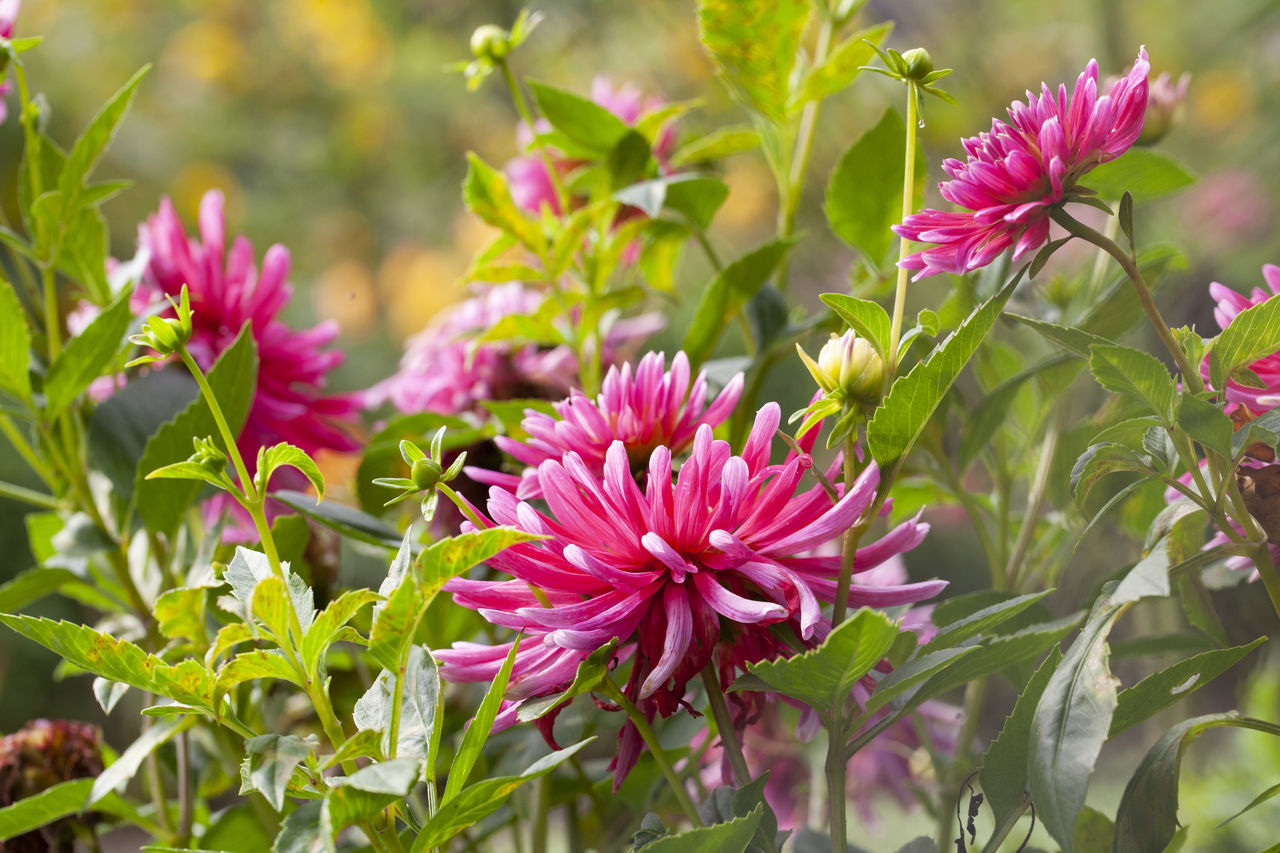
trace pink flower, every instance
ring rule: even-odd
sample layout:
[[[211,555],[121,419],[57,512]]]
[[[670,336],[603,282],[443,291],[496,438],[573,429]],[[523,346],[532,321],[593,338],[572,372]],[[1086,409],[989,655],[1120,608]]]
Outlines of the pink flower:
[[[151,293],[154,302],[168,295],[176,300],[184,284],[188,287],[193,314],[193,335],[187,346],[198,365],[206,372],[234,340],[247,321],[257,346],[259,363],[256,390],[246,422],[237,443],[252,473],[259,448],[286,441],[312,454],[320,450],[352,451],[359,446],[347,430],[359,408],[356,396],[323,394],[327,373],[343,361],[342,351],[324,349],[338,335],[336,323],[324,323],[306,331],[296,331],[276,317],[293,292],[286,282],[290,266],[289,251],[277,243],[267,250],[260,270],[255,266],[253,246],[245,236],[237,236],[227,253],[222,193],[210,190],[202,199],[199,215],[199,239],[188,236],[169,199],[162,199],[159,211],[139,227],[139,249],[150,257],[138,288]]]
[[[1097,91],[1098,65],[1092,59],[1078,79],[1069,102],[1065,86],[1060,85],[1056,94],[1045,84],[1039,97],[1027,91],[1027,104],[1015,101],[1008,110],[1012,125],[995,119],[991,131],[962,141],[969,157],[966,162],[948,158],[943,168],[953,179],[940,184],[941,196],[966,210],[949,212],[927,209],[909,216],[892,230],[906,239],[937,245],[903,259],[902,267],[920,271],[915,280],[939,273],[963,274],[986,265],[1011,246],[1015,261],[1047,242],[1052,210],[1072,199],[1080,179],[1097,165],[1117,158],[1133,145],[1141,133],[1148,95],[1149,62],[1143,47],[1129,73],[1100,98]]]
[[[543,494],[536,471],[543,461],[560,459],[567,453],[574,450],[593,473],[603,473],[607,452],[614,441],[621,441],[631,464],[643,466],[657,447],[664,446],[675,455],[687,449],[701,425],[717,426],[731,414],[744,386],[742,373],[736,374],[711,403],[706,405],[707,383],[705,372],[700,372],[690,385],[691,369],[686,355],[679,351],[673,359],[670,371],[665,371],[665,355],[651,352],[643,357],[633,371],[631,364],[610,367],[595,401],[573,388],[568,398],[553,404],[556,416],[528,409],[521,425],[530,438],[522,443],[502,435],[495,439],[498,446],[527,467],[521,477],[477,469],[467,469],[472,479],[513,489],[519,499],[537,498]]]
[[[540,154],[536,152],[516,157],[509,161],[504,169],[513,201],[519,206],[533,214],[538,214],[545,205],[557,216],[562,213],[546,163]],[[615,87],[607,77],[596,76],[591,85],[591,101],[608,110],[628,125],[635,126],[643,116],[663,107],[665,103],[661,98],[654,96],[645,97],[637,87],[631,84]],[[667,123],[658,133],[653,145],[653,156],[665,168],[674,146],[675,139],[673,127]],[[551,160],[559,176],[564,177],[582,162],[564,156],[554,155]],[[517,138],[522,148],[528,149],[533,145],[534,133],[527,125],[521,125],[517,132]],[[551,128],[540,120],[537,132],[545,132]]]
[[[819,642],[831,630],[820,604],[834,599],[840,558],[805,556],[815,547],[841,536],[874,499],[880,475],[873,463],[833,501],[820,485],[797,491],[812,461],[807,452],[775,465],[768,460],[781,413],[775,402],[761,409],[740,456],[714,437],[709,423],[697,427],[688,459],[674,472],[670,447],[654,448],[638,485],[624,442],[615,440],[607,450],[601,476],[575,451],[542,462],[537,471],[548,512],[541,512],[503,487],[491,488],[488,510],[493,522],[548,536],[548,540],[513,546],[490,560],[488,565],[513,577],[506,581],[455,579],[446,586],[459,604],[475,609],[493,624],[524,632],[500,726],[510,725],[521,699],[552,694],[570,683],[579,661],[614,637],[622,642],[615,660],[633,662],[624,692],[647,714],[674,714],[683,702],[687,682],[712,660],[718,643],[739,656],[737,631],[766,634],[764,626],[787,621],[804,642]],[[490,681],[509,648],[457,644],[439,653],[445,678],[456,681]],[[855,571],[866,571],[919,543],[928,527],[913,518],[859,551]],[[946,582],[932,581],[895,587],[852,587],[851,605],[888,606],[919,601],[937,594]],[[639,755],[641,743],[633,727],[625,726],[615,766],[616,787]],[[805,436],[811,447],[816,430]]]
[[[1229,381],[1224,393],[1227,402],[1245,405],[1255,416],[1280,405],[1280,351],[1263,357],[1248,366],[1257,375],[1265,387],[1261,388],[1248,387],[1233,381]],[[1268,264],[1262,270],[1264,279],[1269,289],[1269,293],[1256,286],[1247,296],[1214,281],[1209,287],[1210,293],[1216,302],[1214,316],[1220,328],[1224,331],[1240,312],[1274,298],[1275,294],[1280,293],[1280,267]],[[1202,377],[1208,380],[1208,359],[1201,366]]]
[[[19,12],[21,4],[20,0],[0,0],[0,37],[7,39],[12,38],[17,16]],[[7,119],[8,109],[7,103],[2,99],[13,90],[13,84],[11,80],[5,79],[0,85],[0,125]]]

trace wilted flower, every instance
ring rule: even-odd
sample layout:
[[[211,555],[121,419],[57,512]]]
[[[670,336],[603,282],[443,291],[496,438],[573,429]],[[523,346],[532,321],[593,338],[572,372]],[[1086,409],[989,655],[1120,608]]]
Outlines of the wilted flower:
[[[259,448],[287,441],[310,454],[322,449],[350,451],[358,446],[346,429],[359,408],[356,397],[323,395],[327,373],[343,361],[342,351],[322,349],[336,337],[337,325],[326,322],[307,331],[294,331],[277,318],[278,313],[293,293],[286,281],[290,266],[289,251],[277,243],[266,251],[260,272],[255,266],[253,245],[243,236],[236,237],[227,253],[222,193],[211,190],[200,202],[199,239],[189,238],[169,199],[162,199],[159,211],[139,227],[139,248],[150,256],[139,287],[154,292],[157,301],[165,296],[179,298],[184,285],[189,289],[193,328],[187,348],[202,370],[208,371],[248,322],[257,348],[259,363],[256,389],[249,414],[237,442],[246,463],[252,467]]]
[[[644,465],[658,445],[677,455],[687,449],[701,425],[717,426],[729,416],[737,402],[743,386],[743,374],[735,374],[711,403],[707,404],[707,377],[702,371],[690,382],[691,368],[686,354],[677,351],[667,372],[664,353],[647,353],[633,370],[631,363],[610,367],[595,401],[573,388],[568,398],[552,404],[556,415],[528,410],[520,426],[530,437],[521,443],[503,435],[495,439],[497,446],[528,467],[521,477],[473,468],[466,471],[472,479],[512,489],[521,500],[542,495],[536,471],[543,461],[560,459],[569,451],[575,451],[591,471],[602,475],[607,452],[615,440],[621,442],[632,465]]]
[[[1026,104],[1015,101],[1008,110],[1012,124],[994,120],[991,131],[962,141],[969,158],[964,162],[948,158],[943,168],[953,179],[940,184],[941,196],[966,210],[949,212],[927,209],[909,216],[893,230],[903,238],[937,245],[903,259],[902,267],[920,271],[914,279],[945,272],[959,275],[986,265],[1011,246],[1015,261],[1047,241],[1052,210],[1084,194],[1079,182],[1093,167],[1119,157],[1138,140],[1147,104],[1149,63],[1143,47],[1130,72],[1100,98],[1097,91],[1098,65],[1092,59],[1078,79],[1070,101],[1064,85],[1055,93],[1045,84],[1039,97],[1028,91]]]
[[[98,776],[103,770],[98,729],[90,724],[66,720],[35,719],[15,733],[0,738],[0,809],[62,783],[75,779]],[[91,815],[67,817],[21,835],[0,842],[0,849],[8,853],[69,853],[74,849],[74,828],[76,824],[92,824],[97,818]]]
[[[538,474],[548,512],[543,513],[502,487],[491,488],[488,509],[492,520],[551,538],[511,547],[488,562],[514,578],[508,581],[452,580],[447,586],[458,603],[478,610],[490,622],[525,633],[514,666],[508,697],[514,704],[528,697],[550,695],[569,684],[579,661],[614,638],[623,642],[614,659],[634,661],[624,693],[647,714],[671,715],[680,708],[688,681],[711,662],[725,627],[757,630],[786,621],[804,642],[818,642],[831,630],[820,604],[835,597],[840,558],[806,556],[815,546],[840,537],[874,500],[880,472],[872,463],[854,483],[838,487],[835,501],[819,486],[797,492],[812,457],[792,452],[782,465],[770,465],[769,455],[781,413],[773,402],[759,412],[741,454],[735,456],[726,442],[713,439],[710,424],[697,427],[689,458],[674,473],[671,449],[662,445],[653,450],[639,486],[624,444],[615,440],[606,453],[603,475],[592,472],[576,451],[540,463]],[[457,644],[439,653],[444,677],[457,681],[488,681],[510,648]],[[912,519],[859,551],[855,571],[865,571],[918,544],[928,526]],[[933,581],[889,589],[852,586],[851,606],[913,603],[936,594],[946,583]],[[633,726],[623,726],[614,784],[620,783],[640,753],[640,743]],[[499,726],[514,722],[515,708],[509,704]]]

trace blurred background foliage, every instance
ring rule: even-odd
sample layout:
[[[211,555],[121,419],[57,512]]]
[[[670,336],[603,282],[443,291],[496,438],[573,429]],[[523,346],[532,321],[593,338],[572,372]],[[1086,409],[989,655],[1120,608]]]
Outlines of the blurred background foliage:
[[[250,236],[260,254],[274,241],[290,247],[297,296],[285,314],[298,324],[334,318],[349,359],[334,375],[337,390],[365,388],[393,371],[403,340],[465,292],[461,278],[470,257],[490,235],[462,206],[459,190],[468,149],[497,165],[517,153],[514,110],[496,78],[472,94],[445,66],[468,57],[468,35],[481,23],[511,24],[522,4],[487,0],[27,0],[15,34],[45,36],[45,43],[27,56],[31,84],[49,98],[54,138],[68,140],[139,65],[154,65],[99,174],[135,180],[135,187],[106,206],[116,258],[133,256],[136,225],[168,194],[190,224],[203,191],[217,186],[227,194],[229,226]],[[1127,68],[1142,43],[1150,50],[1154,73],[1193,74],[1184,118],[1162,146],[1200,176],[1188,191],[1144,208],[1138,239],[1177,241],[1189,261],[1158,297],[1170,321],[1215,331],[1206,285],[1214,279],[1243,290],[1261,285],[1259,266],[1280,260],[1275,239],[1280,194],[1280,5],[1272,0],[1114,2],[1110,0],[870,0],[864,20],[895,19],[890,46],[929,48],[937,66],[956,69],[946,84],[961,106],[930,102],[921,139],[929,156],[932,203],[943,157],[960,155],[959,139],[985,129],[1024,88],[1041,80],[1072,82],[1089,57],[1097,57],[1104,76]],[[701,98],[701,108],[680,121],[680,131],[701,133],[746,118],[717,81],[697,38],[692,0],[547,0],[532,5],[548,18],[513,60],[517,73],[585,93],[597,74],[673,99]],[[800,224],[804,240],[793,261],[792,294],[815,306],[820,291],[846,289],[855,258],[829,231],[820,212],[826,178],[839,155],[902,94],[894,83],[871,77],[832,99],[824,110]],[[47,684],[48,665],[31,644],[0,635],[0,731],[10,731],[34,714],[101,717],[81,684]],[[777,210],[772,179],[759,152],[732,157],[722,165],[731,193],[710,234],[730,257],[770,236]],[[933,518],[938,533],[913,555],[922,574],[952,577],[957,592],[978,587],[984,576],[977,551],[956,546],[956,517],[944,511]],[[0,502],[0,582],[28,566],[19,505]],[[12,221],[21,135],[13,115],[0,129],[0,205]],[[669,332],[657,342],[673,349],[707,269],[699,257],[685,262]],[[1063,580],[1076,599],[1120,563],[1089,560],[1097,545],[1076,560],[1080,575]],[[1250,639],[1256,592],[1247,586],[1220,593]],[[951,283],[941,276],[913,289],[915,308],[939,305]],[[0,477],[23,483],[20,465],[2,455]],[[1235,707],[1228,679],[1209,702]]]

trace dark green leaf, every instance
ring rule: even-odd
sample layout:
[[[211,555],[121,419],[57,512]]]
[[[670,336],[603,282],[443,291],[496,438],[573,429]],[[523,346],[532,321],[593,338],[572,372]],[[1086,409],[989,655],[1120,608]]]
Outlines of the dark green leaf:
[[[959,648],[947,648],[922,654],[895,668],[878,682],[873,693],[866,702],[864,710],[869,713],[881,708],[899,696],[936,675],[941,671],[955,663],[957,659],[978,651],[977,645]]]
[[[703,292],[694,317],[684,339],[683,349],[694,367],[710,357],[723,331],[728,324],[764,284],[793,245],[791,240],[773,240],[730,264],[712,279]]]
[[[743,853],[755,835],[763,816],[764,806],[758,806],[745,816],[709,826],[695,828],[675,835],[664,836],[643,847],[644,853]]]
[[[887,361],[891,326],[891,320],[884,308],[874,301],[854,297],[838,293],[823,293],[820,298],[858,335],[868,340],[882,359]]]
[[[78,576],[64,568],[34,568],[18,575],[9,581],[0,585],[0,613],[13,613],[57,590],[67,584],[79,581]]]
[[[1120,201],[1118,216],[1118,223],[1122,232],[1127,237],[1131,252],[1133,249],[1135,240],[1133,226],[1133,196],[1130,192],[1126,191]]]
[[[1017,596],[991,605],[978,610],[973,613],[941,626],[939,632],[921,649],[924,653],[952,647],[965,640],[985,632],[1015,617],[1048,595],[1048,591]]]
[[[1116,605],[1136,601],[1150,597],[1167,597],[1171,591],[1169,576],[1170,562],[1167,539],[1163,539],[1122,578],[1111,597],[1112,603]]]
[[[317,505],[314,496],[291,490],[280,490],[269,493],[271,498],[278,501],[327,527],[355,540],[391,549],[398,547],[401,537],[397,532],[383,521],[360,510],[341,504],[330,502]]]
[[[82,778],[58,783],[34,795],[22,799],[0,809],[0,843],[68,816],[84,811],[85,799],[94,781],[90,778]]]
[[[1105,388],[1141,401],[1167,424],[1172,416],[1172,405],[1177,392],[1173,379],[1160,361],[1148,353],[1139,350],[1117,345],[1093,345],[1090,351],[1089,368],[1099,383]]]
[[[195,381],[180,368],[167,368],[131,378],[129,382],[95,407],[89,418],[88,437],[91,464],[108,477],[112,485],[112,496],[123,506],[127,506],[133,496],[139,466],[148,442],[165,423],[173,419],[196,399],[199,392]],[[189,454],[192,448],[189,440],[184,451]]]
[[[1031,745],[1031,724],[1034,713],[1047,684],[1062,658],[1061,652],[1054,648],[1020,693],[1012,711],[1006,718],[999,734],[988,748],[983,760],[979,778],[983,792],[992,809],[996,823],[1000,824],[1025,808],[1029,801],[1028,762]]]
[[[1085,358],[1089,357],[1091,348],[1095,345],[1107,345],[1112,343],[1106,339],[1077,328],[1062,326],[1012,313],[1007,316],[1035,330],[1052,342],[1078,356]]]
[[[1191,395],[1184,393],[1179,396],[1176,420],[1177,425],[1204,448],[1215,452],[1226,458],[1231,458],[1232,442],[1234,431],[1232,422],[1220,407]]]
[[[45,383],[46,417],[53,420],[97,378],[120,350],[132,319],[129,304],[129,295],[126,291],[105,307],[83,332],[69,341],[66,347],[50,367]]]

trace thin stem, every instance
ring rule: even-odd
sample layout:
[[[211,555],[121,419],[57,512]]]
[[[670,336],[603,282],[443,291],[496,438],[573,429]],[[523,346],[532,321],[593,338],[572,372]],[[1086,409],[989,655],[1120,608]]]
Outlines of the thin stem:
[[[830,835],[833,853],[847,853],[848,845],[847,814],[847,763],[844,757],[843,741],[844,737],[844,726],[842,720],[832,719],[828,728],[829,740],[825,765],[828,795]]]
[[[210,387],[203,371],[190,355],[185,346],[180,346],[177,352],[181,360],[197,383],[214,419],[221,437],[234,466],[240,481],[240,487],[250,502],[255,504],[258,500],[257,491],[236,443],[236,436],[231,430],[214,393]]]
[[[49,356],[51,363],[59,357],[61,350],[61,321],[57,296],[56,277],[52,266],[42,266],[42,283],[44,314],[44,318]]]
[[[545,776],[534,782],[534,819],[530,843],[531,853],[547,853],[548,827],[548,815],[550,803],[550,779]]]
[[[178,788],[177,793],[179,804],[179,817],[176,846],[181,847],[187,846],[190,840],[193,817],[193,804],[194,790],[191,784],[190,751],[190,744],[187,732],[177,734],[177,752],[176,771]]]
[[[838,626],[845,620],[856,553],[859,542],[873,516],[868,517],[864,515],[865,523],[861,520],[844,533],[841,564],[833,610],[832,627]],[[851,436],[845,446],[843,456],[844,482],[846,493],[851,489],[856,477],[855,462],[855,437]]]
[[[55,497],[0,480],[0,498],[8,498],[46,509],[53,510],[61,509],[62,504]]]
[[[750,783],[751,776],[743,751],[727,707],[726,699],[720,684],[714,662],[709,662],[701,673],[704,686],[707,692],[709,705],[724,751],[728,758],[736,787],[742,787]]]
[[[943,774],[945,782],[939,786],[939,796],[944,805],[949,799],[951,790],[963,777],[957,772],[957,768],[964,769],[972,752],[972,745],[975,738],[988,686],[988,679],[983,677],[969,683],[966,687],[963,702],[963,722],[956,743],[955,755],[947,773]],[[939,850],[946,849],[952,830],[952,816],[949,808],[940,808],[937,839]]]
[[[490,526],[478,514],[473,506],[462,496],[446,484],[442,482],[436,485],[437,490],[454,503],[467,519],[479,530],[483,530]]]
[[[1061,429],[1061,417],[1055,417],[1046,432],[1029,492],[1022,524],[1004,572],[1008,588],[1018,591],[1022,578],[1022,564],[1030,547],[1036,526],[1045,500],[1052,464],[1056,451]]]
[[[26,438],[7,415],[0,414],[0,432],[11,445],[23,460],[47,485],[52,486],[54,482],[54,477],[52,472],[35,453]]]
[[[901,237],[895,292],[895,298],[888,352],[889,361],[885,375],[886,387],[891,384],[896,373],[899,359],[899,345],[902,326],[904,321],[908,271],[902,264],[909,252],[909,239]],[[912,213],[914,197],[914,180],[916,141],[918,121],[917,106],[918,97],[914,80],[906,83],[907,95],[907,109],[903,191],[902,198],[902,222]]]
[[[1057,209],[1051,215],[1053,220],[1073,236],[1086,240],[1104,250],[1116,260],[1129,278],[1153,328],[1170,354],[1190,391],[1194,394],[1204,391],[1205,387],[1198,371],[1188,363],[1186,355],[1173,336],[1170,328],[1160,313],[1149,288],[1138,267],[1136,259],[1103,234],[1073,218],[1063,210]]]
[[[644,714],[621,690],[607,675],[601,683],[601,689],[613,701],[620,706],[627,715],[644,741],[659,767],[677,801],[688,820],[696,827],[701,827],[703,823],[687,791],[680,782],[671,762],[665,752]]]
[[[567,214],[569,209],[569,197],[551,157],[544,144],[538,137],[537,125],[531,109],[518,82],[505,58],[498,58],[496,62],[510,91],[516,111],[527,126],[533,137],[535,147],[542,159],[553,187],[560,214]]]

